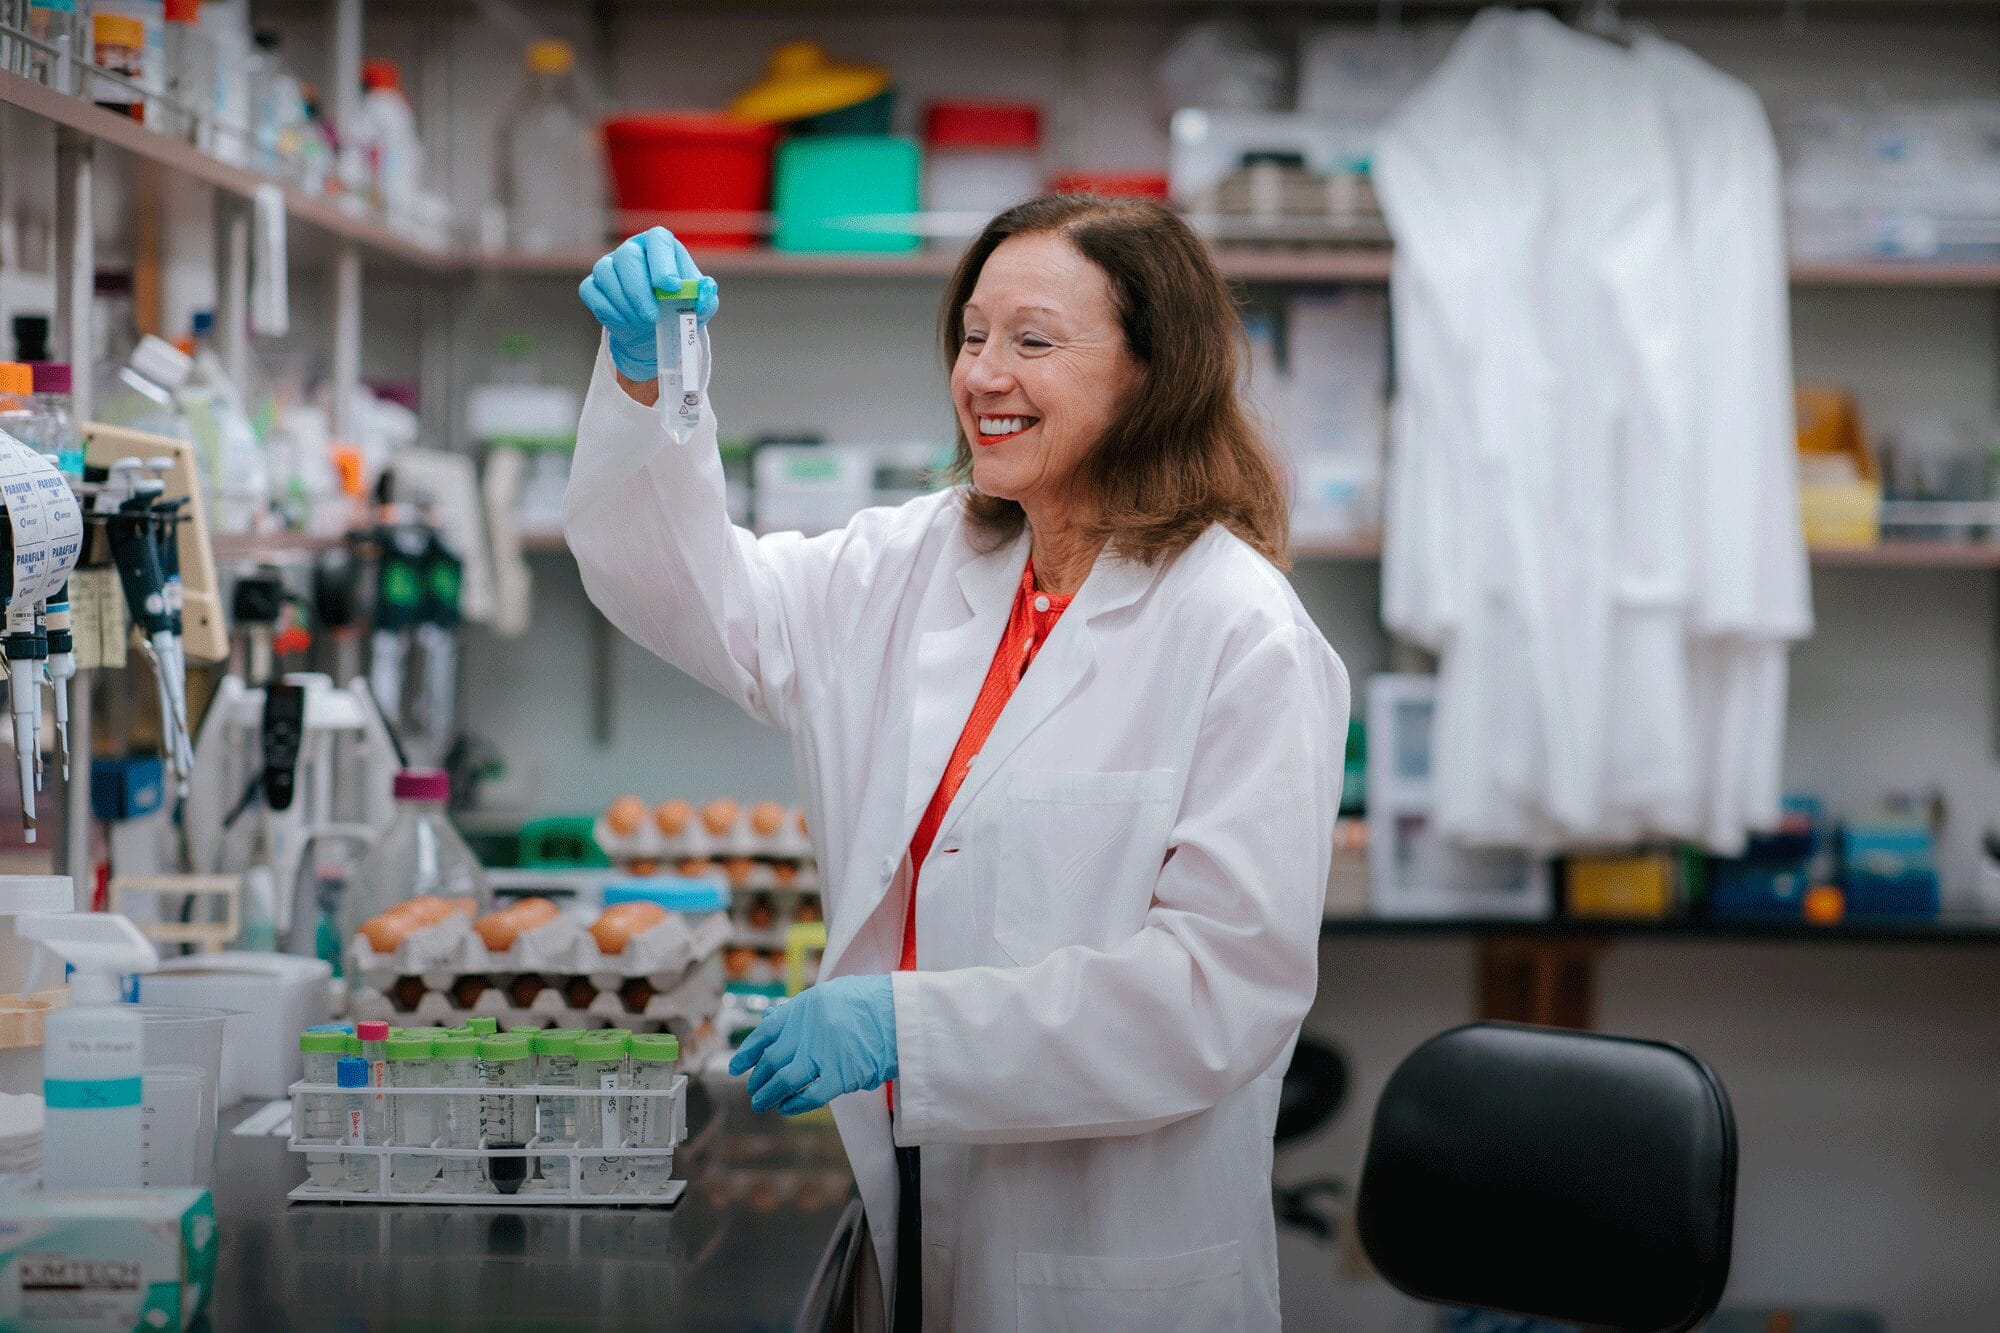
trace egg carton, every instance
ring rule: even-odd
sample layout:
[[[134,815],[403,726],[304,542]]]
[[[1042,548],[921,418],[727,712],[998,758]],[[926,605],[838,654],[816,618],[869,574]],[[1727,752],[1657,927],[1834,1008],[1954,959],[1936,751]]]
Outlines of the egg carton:
[[[726,945],[733,929],[726,912],[693,914],[671,913],[652,927],[631,937],[620,954],[604,954],[582,920],[567,914],[517,936],[511,949],[490,950],[466,917],[456,915],[408,934],[391,953],[376,953],[363,933],[349,942],[347,975],[382,990],[402,976],[520,974],[525,973],[632,977],[677,976]]]
[[[663,835],[649,814],[629,836],[615,833],[602,815],[596,820],[593,832],[600,849],[614,861],[641,859],[672,863],[690,859],[721,860],[736,858],[760,858],[768,860],[806,861],[815,855],[798,809],[787,809],[774,834],[760,834],[753,826],[749,807],[740,807],[733,824],[720,833],[708,829],[699,805],[687,825],[677,836]]]
[[[454,1002],[451,992],[461,978],[434,974],[423,977],[426,988],[414,1007],[401,1007],[388,989],[362,984],[349,988],[347,1002],[348,1016],[360,1020],[376,1019],[408,1026],[460,1026],[474,1016],[492,1017],[505,1030],[520,1027],[625,1027],[636,1031],[693,1030],[715,1018],[725,987],[725,969],[721,955],[712,956],[675,980],[603,976],[586,977],[595,992],[585,1006],[571,1004],[569,990],[576,977],[557,976],[525,1006],[514,1003],[510,994],[514,976],[491,977],[492,984],[468,1007]],[[633,981],[645,981],[655,989],[636,1013],[628,1006],[623,987]]]
[[[748,893],[799,894],[818,894],[822,888],[816,865],[811,862],[775,862],[742,858],[726,858],[719,862],[676,861],[669,868],[694,870],[697,865],[714,868],[700,872],[723,881],[734,896]]]

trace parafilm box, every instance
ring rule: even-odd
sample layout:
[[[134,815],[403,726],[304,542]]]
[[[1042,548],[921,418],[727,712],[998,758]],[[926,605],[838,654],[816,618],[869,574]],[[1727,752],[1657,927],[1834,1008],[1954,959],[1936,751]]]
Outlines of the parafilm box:
[[[116,1330],[149,1333],[188,1329],[206,1305],[216,1271],[217,1229],[212,1197],[206,1189],[187,1189],[10,1194],[0,1197],[0,1333],[78,1333]]]

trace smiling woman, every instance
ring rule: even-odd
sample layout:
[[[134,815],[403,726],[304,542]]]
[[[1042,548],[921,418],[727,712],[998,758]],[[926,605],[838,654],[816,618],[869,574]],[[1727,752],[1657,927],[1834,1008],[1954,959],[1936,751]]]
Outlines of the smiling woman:
[[[1197,237],[1164,208],[1086,198],[1049,198],[1015,207],[988,227],[959,269],[943,318],[963,482],[813,537],[732,527],[710,405],[687,440],[664,428],[658,408],[655,291],[702,279],[690,255],[662,230],[632,238],[598,264],[580,293],[607,333],[578,434],[564,524],[589,595],[621,630],[756,716],[791,731],[822,883],[829,940],[818,984],[768,1013],[730,1061],[760,1112],[834,1111],[870,1227],[853,1296],[903,1328],[1275,1331],[1281,1322],[1269,1168],[1282,1074],[1311,999],[1350,701],[1347,674],[1281,574],[1287,519],[1277,468],[1237,396],[1238,321],[1227,289]]]
[[[960,431],[951,479],[971,484],[966,515],[996,543],[1011,539],[1026,522],[1036,533],[1038,575],[1049,574],[1041,548],[1061,531],[1074,534],[1065,544],[1092,552],[1111,542],[1128,558],[1149,563],[1180,552],[1213,524],[1222,524],[1282,570],[1288,563],[1288,509],[1276,461],[1238,396],[1239,317],[1227,285],[1198,236],[1172,211],[1147,201],[1064,195],[1032,199],[996,217],[965,252],[945,295],[939,324]]]

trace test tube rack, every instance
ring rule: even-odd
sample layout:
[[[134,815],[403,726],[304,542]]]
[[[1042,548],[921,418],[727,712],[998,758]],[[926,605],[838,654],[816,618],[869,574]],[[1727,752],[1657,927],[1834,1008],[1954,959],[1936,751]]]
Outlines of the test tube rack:
[[[513,1087],[372,1087],[359,1091],[330,1084],[299,1082],[289,1088],[294,1107],[293,1128],[287,1146],[292,1153],[339,1156],[344,1180],[350,1159],[366,1157],[374,1176],[371,1188],[320,1186],[309,1179],[286,1196],[296,1202],[507,1206],[670,1206],[685,1193],[687,1181],[673,1178],[658,1190],[643,1193],[631,1187],[630,1172],[639,1163],[664,1159],[670,1166],[677,1145],[687,1140],[686,1103],[688,1076],[676,1075],[665,1089],[607,1089],[542,1085]],[[385,1123],[387,1104],[397,1098],[491,1097],[576,1099],[580,1117],[608,1100],[616,1105],[617,1122],[627,1128],[617,1147],[564,1145],[538,1133],[519,1147],[488,1147],[447,1148],[436,1137],[427,1145],[300,1141],[301,1098],[318,1095],[344,1100],[356,1096],[382,1098]],[[394,1158],[477,1159],[528,1159],[520,1187],[510,1194],[489,1186],[468,1193],[446,1189],[442,1174],[415,1188],[399,1187],[391,1172]],[[633,1106],[659,1100],[669,1105],[669,1146],[642,1146],[630,1143]],[[606,1192],[587,1192],[586,1184],[608,1160],[623,1164],[620,1183]],[[557,1181],[535,1172],[536,1160],[546,1173],[549,1163],[560,1163]]]

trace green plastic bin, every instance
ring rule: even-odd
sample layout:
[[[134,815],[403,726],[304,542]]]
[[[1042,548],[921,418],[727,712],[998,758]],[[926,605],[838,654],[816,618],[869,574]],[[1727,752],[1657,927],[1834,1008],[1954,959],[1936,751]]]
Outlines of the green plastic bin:
[[[778,147],[775,170],[774,209],[778,221],[772,244],[780,251],[909,252],[918,248],[921,238],[916,232],[837,225],[835,219],[915,213],[920,208],[921,150],[913,139],[888,135],[822,135],[789,138]]]
[[[529,821],[520,827],[518,862],[519,868],[535,870],[607,868],[611,863],[594,840],[594,819],[589,816],[554,816]]]

